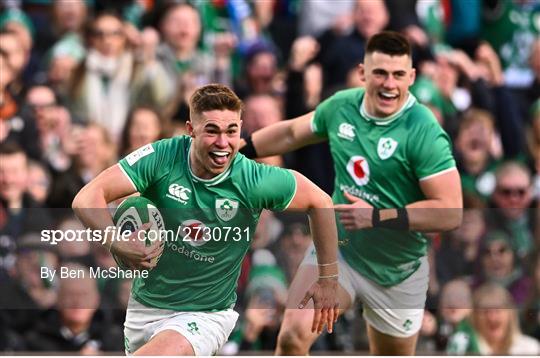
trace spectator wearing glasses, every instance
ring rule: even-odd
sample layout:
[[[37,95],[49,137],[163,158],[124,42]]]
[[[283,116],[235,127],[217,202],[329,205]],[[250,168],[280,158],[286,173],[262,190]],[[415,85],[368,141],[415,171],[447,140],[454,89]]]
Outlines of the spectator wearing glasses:
[[[495,210],[490,210],[487,214],[488,230],[500,230],[505,232],[511,237],[511,247],[519,258],[523,258],[532,250],[534,241],[533,235],[535,223],[533,210],[531,206],[533,199],[532,181],[530,171],[523,165],[517,162],[509,161],[500,165],[495,172],[495,189],[491,197],[492,204]]]
[[[520,305],[525,302],[531,287],[531,282],[516,256],[515,252],[512,248],[511,243],[511,239],[505,232],[499,231],[495,231],[488,233],[485,237],[480,256],[480,272],[473,284],[474,288],[486,283],[495,283],[504,287],[508,290],[516,304]]]

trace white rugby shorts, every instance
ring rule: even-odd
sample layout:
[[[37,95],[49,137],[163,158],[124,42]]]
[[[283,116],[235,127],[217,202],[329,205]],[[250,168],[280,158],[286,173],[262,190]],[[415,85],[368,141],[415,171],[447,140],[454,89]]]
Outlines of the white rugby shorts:
[[[130,296],[124,325],[125,351],[128,356],[132,354],[159,333],[165,330],[172,330],[178,332],[188,340],[197,356],[201,355],[205,356],[216,355],[226,342],[234,327],[238,318],[238,313],[231,309],[215,312],[200,312],[176,311],[146,307]]]
[[[429,264],[426,256],[421,258],[421,265],[410,277],[395,286],[387,287],[382,286],[368,279],[355,270],[339,254],[338,258],[339,272],[339,283],[349,294],[353,303],[357,298],[363,305],[363,317],[373,328],[382,333],[395,337],[409,337],[417,333],[421,327],[428,286]],[[308,249],[301,265],[317,265],[316,252],[312,243]]]

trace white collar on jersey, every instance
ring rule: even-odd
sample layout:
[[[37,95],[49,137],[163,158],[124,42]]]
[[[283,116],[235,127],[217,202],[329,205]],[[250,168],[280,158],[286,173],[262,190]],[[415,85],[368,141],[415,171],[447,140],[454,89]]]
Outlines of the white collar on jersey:
[[[365,100],[364,102],[365,94],[362,98],[360,106],[360,115],[368,121],[374,122],[374,124],[384,126],[382,125],[387,125],[391,123],[397,119],[402,113],[412,107],[417,101],[414,95],[409,92],[408,97],[406,101],[400,109],[395,113],[389,116],[385,117],[379,117],[373,116],[367,113],[365,106]]]
[[[193,173],[191,166],[191,160],[190,156],[191,146],[191,142],[189,147],[187,155],[188,157],[188,169],[193,181],[198,182],[200,182],[208,186],[213,186],[218,184],[224,181],[229,175],[231,171],[232,163],[231,164],[227,170],[221,173],[215,177],[208,179],[204,179],[200,178]],[[235,159],[234,157],[233,160]]]

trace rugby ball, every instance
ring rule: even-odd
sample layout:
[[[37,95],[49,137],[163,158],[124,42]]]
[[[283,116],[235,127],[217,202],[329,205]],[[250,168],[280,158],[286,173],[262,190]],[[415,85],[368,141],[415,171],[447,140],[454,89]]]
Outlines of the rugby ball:
[[[150,228],[140,235],[140,239],[145,241],[145,245],[150,246],[156,240],[161,239],[161,235],[165,232],[165,227],[163,218],[160,212],[154,203],[145,197],[137,196],[127,198],[118,206],[113,215],[113,222],[117,229],[116,235],[133,232],[139,229],[144,223],[151,223]],[[114,254],[111,254],[120,268],[125,269],[130,269],[121,259]],[[157,264],[161,255],[152,260]]]

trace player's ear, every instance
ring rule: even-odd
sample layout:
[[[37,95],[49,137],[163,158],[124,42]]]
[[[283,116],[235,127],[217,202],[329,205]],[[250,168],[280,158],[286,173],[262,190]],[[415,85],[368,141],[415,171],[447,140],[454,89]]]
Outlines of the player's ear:
[[[365,83],[366,79],[365,78],[365,65],[363,63],[359,63],[357,69],[358,67],[358,73],[360,77],[360,80]]]
[[[188,133],[191,137],[194,137],[194,130],[192,122],[188,120],[187,122],[186,120],[186,129]]]
[[[416,77],[416,72],[415,68],[412,68],[410,76],[410,84],[408,85],[412,86],[414,84]]]

